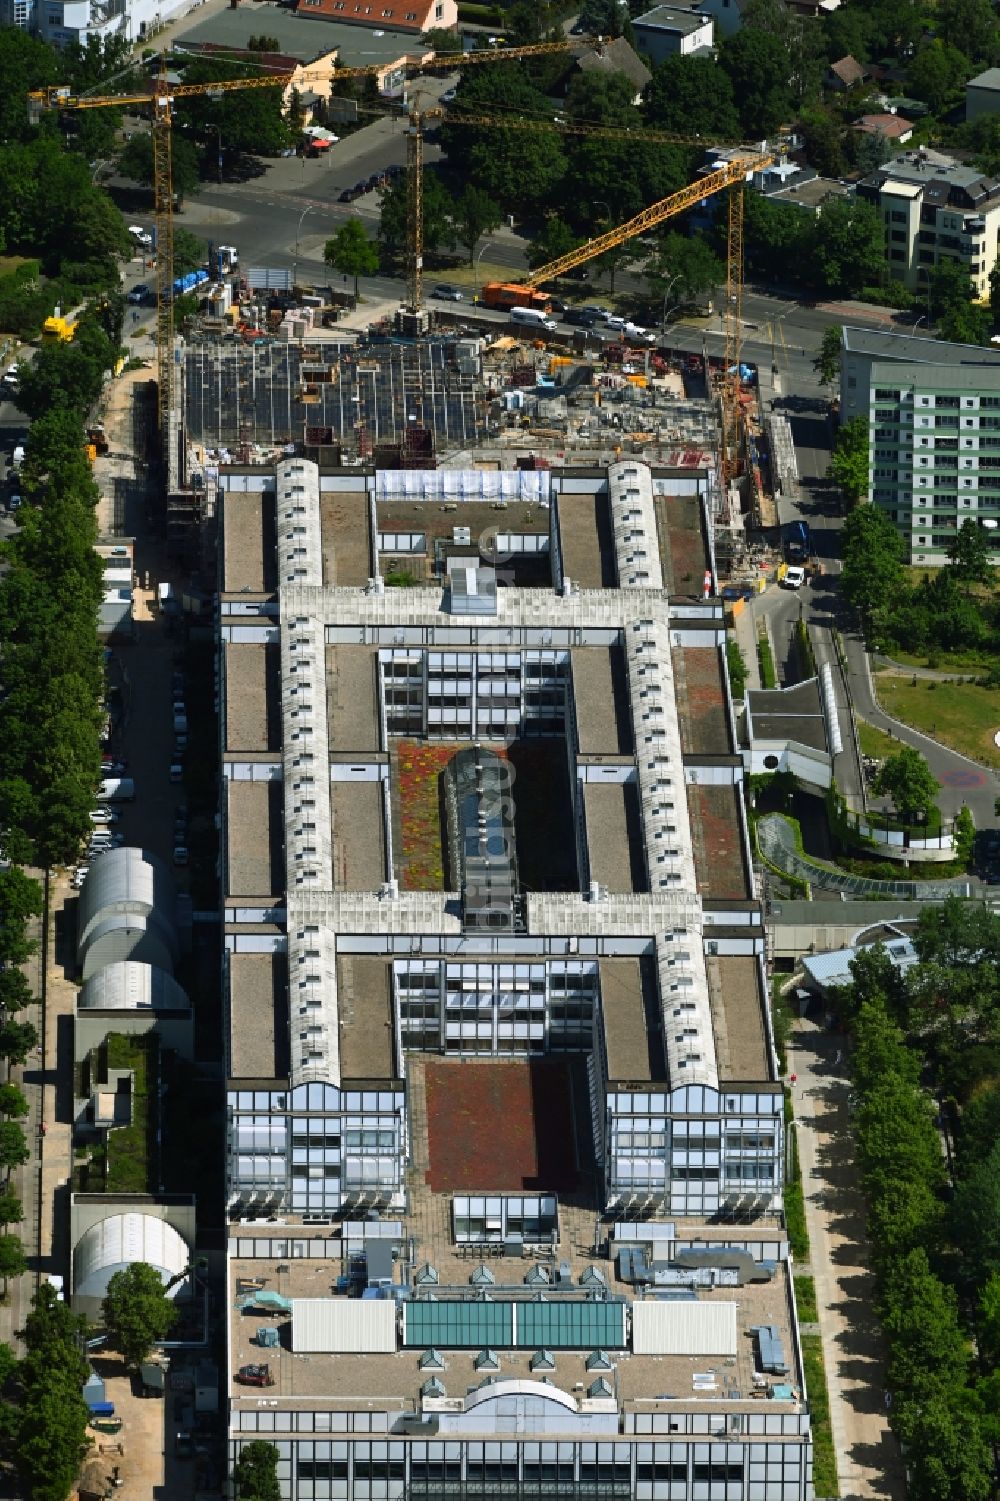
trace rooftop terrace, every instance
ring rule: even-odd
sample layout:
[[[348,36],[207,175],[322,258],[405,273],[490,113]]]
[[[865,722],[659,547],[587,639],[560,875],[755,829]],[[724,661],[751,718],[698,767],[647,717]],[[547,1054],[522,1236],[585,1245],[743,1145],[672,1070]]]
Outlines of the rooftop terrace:
[[[334,1298],[336,1278],[348,1264],[325,1260],[253,1260],[234,1257],[230,1264],[231,1370],[267,1358],[275,1384],[266,1391],[268,1406],[277,1406],[276,1429],[281,1429],[280,1408],[314,1397],[339,1408],[362,1404],[377,1410],[412,1411],[419,1406],[422,1386],[435,1374],[449,1397],[464,1397],[489,1375],[499,1380],[541,1381],[543,1371],[532,1368],[534,1350],[497,1348],[498,1370],[477,1367],[478,1348],[443,1350],[443,1370],[431,1371],[420,1364],[425,1350],[415,1347],[382,1354],[291,1353],[291,1321],[284,1315],[242,1314],[235,1309],[238,1278],[263,1277],[267,1289],[288,1298]],[[679,1413],[724,1400],[727,1414],[770,1408],[786,1412],[796,1410],[800,1393],[792,1335],[786,1267],[780,1265],[773,1280],[697,1292],[696,1305],[735,1304],[736,1342],[731,1353],[708,1349],[692,1354],[634,1354],[629,1348],[609,1351],[614,1368],[609,1376],[623,1409],[648,1413],[658,1401]],[[588,1267],[598,1267],[611,1295],[632,1302],[635,1290],[617,1280],[615,1262],[591,1254],[592,1211],[560,1204],[560,1239],[546,1268],[569,1262],[576,1300],[585,1296],[578,1280]],[[473,1297],[470,1279],[478,1260],[459,1256],[446,1235],[433,1241],[418,1239],[415,1264],[432,1263],[438,1275],[435,1298]],[[589,1349],[555,1349],[554,1367],[543,1374],[561,1391],[580,1397],[600,1373],[587,1367]],[[767,1376],[757,1369],[757,1345],[751,1329],[759,1324],[776,1328],[791,1373],[784,1377]],[[535,1264],[529,1259],[514,1263],[495,1259],[488,1263],[496,1282],[493,1297],[501,1302],[504,1286],[525,1293],[525,1276]],[[421,1225],[448,1224],[448,1201],[429,1192],[414,1217]],[[278,1327],[280,1346],[263,1351],[253,1340],[261,1323]],[[260,1399],[246,1388],[233,1387],[236,1407],[256,1408]],[[584,1303],[589,1310],[608,1305]],[[782,1382],[791,1394],[782,1397]]]

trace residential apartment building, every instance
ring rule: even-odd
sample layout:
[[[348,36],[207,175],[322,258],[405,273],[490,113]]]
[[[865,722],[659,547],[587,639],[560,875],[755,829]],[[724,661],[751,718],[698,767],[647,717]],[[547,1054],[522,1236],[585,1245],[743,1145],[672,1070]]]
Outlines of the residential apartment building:
[[[714,43],[714,18],[701,9],[658,5],[633,21],[633,29],[637,47],[656,65],[669,56],[709,53]]]
[[[763,918],[753,893],[742,777],[728,686],[722,605],[714,596],[708,467],[653,470],[633,459],[597,470],[330,470],[296,457],[219,471],[220,585],[218,620],[227,1141],[230,1456],[258,1437],[276,1445],[285,1501],[396,1501],[415,1496],[649,1497],[649,1501],[812,1501],[812,1442],[783,1221],[784,1106],[766,1006]]]
[[[73,42],[85,47],[89,38],[104,38],[119,34],[131,42],[140,41],[148,35],[153,35],[168,21],[184,13],[192,7],[194,0],[28,0],[32,8],[33,28],[42,39],[61,49]],[[8,4],[20,5],[24,0],[4,0]]]
[[[941,154],[923,148],[896,157],[859,184],[857,194],[878,208],[885,228],[889,267],[892,276],[914,290],[924,286],[935,266],[951,258],[966,265],[977,297],[984,298],[989,295],[989,278],[997,260],[1000,231],[1000,182]]]
[[[890,516],[907,542],[910,562],[937,567],[946,561],[947,548],[965,519],[976,520],[987,532],[994,547],[994,560],[1000,562],[1000,465],[1000,353],[984,348],[845,326],[841,370],[841,421],[863,416],[869,424],[869,498]]]

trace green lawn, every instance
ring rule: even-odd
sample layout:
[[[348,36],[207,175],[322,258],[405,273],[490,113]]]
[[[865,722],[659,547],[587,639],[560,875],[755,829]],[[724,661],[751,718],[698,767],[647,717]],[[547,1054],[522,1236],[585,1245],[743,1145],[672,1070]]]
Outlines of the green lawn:
[[[994,743],[993,736],[1000,728],[1000,695],[995,690],[964,683],[936,683],[932,680],[919,680],[914,688],[911,678],[898,675],[879,675],[876,681],[878,697],[885,711],[901,721],[954,749],[992,767],[1000,767],[1000,751]]]
[[[829,1404],[821,1339],[818,1335],[805,1335],[801,1340],[809,1405],[811,1413],[814,1450],[813,1473],[814,1493],[817,1497],[832,1498],[840,1495],[829,1408]]]
[[[795,1295],[799,1318],[802,1323],[818,1323],[818,1309],[813,1276],[801,1275],[794,1278]]]
[[[890,738],[887,734],[862,720],[858,718],[857,727],[860,746],[863,755],[882,760],[896,753],[899,748],[899,743]]]
[[[960,652],[927,652],[913,653],[895,649],[885,654],[893,661],[907,667],[920,668],[931,666],[939,670],[982,675],[997,665],[997,656],[986,651]]]

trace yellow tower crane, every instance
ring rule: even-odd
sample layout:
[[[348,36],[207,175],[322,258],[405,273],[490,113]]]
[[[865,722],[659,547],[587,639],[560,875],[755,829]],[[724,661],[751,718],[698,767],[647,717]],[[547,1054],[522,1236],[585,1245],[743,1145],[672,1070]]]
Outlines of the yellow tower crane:
[[[161,441],[167,441],[169,413],[174,409],[175,389],[173,350],[173,199],[171,161],[171,133],[174,101],[192,97],[218,98],[226,93],[250,89],[282,88],[314,78],[328,80],[328,73],[279,73],[199,84],[168,83],[163,59],[160,71],[149,91],[108,95],[74,95],[66,86],[52,86],[28,93],[28,121],[36,124],[45,110],[76,110],[102,108],[151,108],[152,118],[156,252],[158,413]],[[568,41],[458,54],[444,54],[405,65],[408,72],[450,71],[456,67],[518,59],[571,49],[571,45],[586,45],[591,38],[575,38],[573,44]],[[335,79],[376,76],[387,71],[384,64],[336,70]],[[419,169],[410,176],[418,179],[417,194],[421,193]]]
[[[538,287],[665,222],[719,192],[728,191],[725,329],[725,343],[721,396],[723,481],[726,487],[738,471],[742,429],[739,368],[742,337],[743,244],[744,182],[752,172],[762,170],[777,158],[766,146],[746,152],[642,211],[627,222],[537,268],[519,282],[509,284],[514,296],[522,288],[527,304]],[[427,110],[410,112],[408,146],[410,234],[408,287],[411,308],[418,312],[421,306],[423,129],[426,122],[446,114],[438,105]],[[448,124],[509,128],[616,139],[692,145],[691,139],[672,134],[568,121],[558,123],[530,119],[448,112]]]

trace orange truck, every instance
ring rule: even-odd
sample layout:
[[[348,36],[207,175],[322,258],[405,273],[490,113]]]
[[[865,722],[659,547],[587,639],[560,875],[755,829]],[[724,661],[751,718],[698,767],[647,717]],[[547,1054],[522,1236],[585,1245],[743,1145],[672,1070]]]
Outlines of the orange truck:
[[[548,314],[551,310],[551,296],[520,285],[494,282],[485,284],[481,298],[485,306],[506,311],[516,307],[530,308]]]

